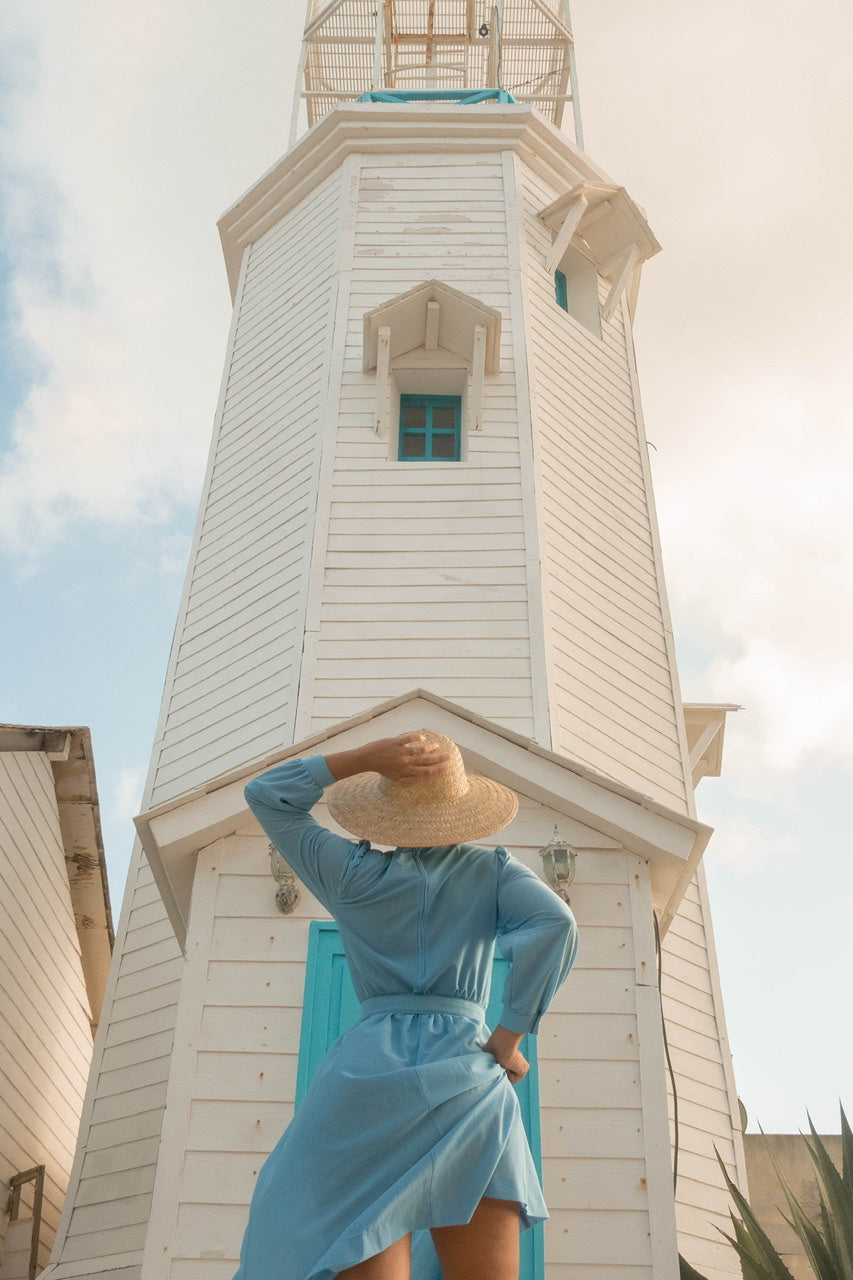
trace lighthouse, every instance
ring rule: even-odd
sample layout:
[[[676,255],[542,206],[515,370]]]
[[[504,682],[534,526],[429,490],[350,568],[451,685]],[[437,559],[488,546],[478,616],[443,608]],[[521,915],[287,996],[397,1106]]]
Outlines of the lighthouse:
[[[695,816],[694,783],[719,769],[726,708],[681,703],[631,335],[642,266],[659,248],[642,207],[583,151],[569,17],[562,5],[530,0],[495,6],[475,0],[332,0],[307,15],[289,150],[219,221],[234,310],[211,450],[66,1209],[47,1273],[51,1280],[231,1280],[256,1173],[294,1110],[324,1049],[355,1013],[335,924],[268,846],[243,802],[243,784],[270,763],[428,726],[455,739],[469,768],[506,782],[521,798],[518,816],[500,839],[572,903],[582,935],[578,966],[543,1024],[522,1106],[552,1217],[525,1242],[524,1280],[677,1280],[679,1251],[711,1280],[740,1274],[717,1228],[729,1219],[717,1156],[744,1186],[740,1127],[701,862],[711,831]]]

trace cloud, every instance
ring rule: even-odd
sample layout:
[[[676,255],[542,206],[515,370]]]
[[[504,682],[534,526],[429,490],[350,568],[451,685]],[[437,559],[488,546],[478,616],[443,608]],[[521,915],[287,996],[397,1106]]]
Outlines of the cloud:
[[[767,823],[759,824],[744,815],[720,818],[713,822],[714,828],[711,857],[715,864],[723,864],[741,877],[761,876],[771,869],[777,872],[794,859],[800,850],[798,840],[794,837],[769,828]]]
[[[113,822],[128,822],[140,812],[146,771],[142,768],[125,767],[120,769],[114,784],[110,806],[110,816]]]
[[[790,771],[812,758],[841,756],[853,764],[853,679],[849,659],[853,622],[853,526],[849,496],[849,477],[853,472],[853,441],[848,404],[853,404],[853,384],[837,374],[828,386],[805,385],[780,369],[772,377],[743,379],[737,388],[720,389],[716,403],[708,403],[686,442],[670,436],[654,464],[663,477],[658,489],[667,576],[680,625],[717,638],[704,678],[704,698],[742,703],[748,711],[735,732],[745,746],[745,761],[754,752],[770,767]]]
[[[249,53],[275,59],[279,5],[263,0],[248,25],[239,6],[221,6],[214,14],[198,0],[176,7],[165,0],[147,0],[131,7],[93,0],[84,6],[55,0],[36,6],[11,3],[6,58],[18,72],[6,87],[0,146],[6,172],[3,242],[9,277],[7,306],[12,333],[34,372],[7,431],[8,439],[0,464],[0,542],[15,556],[35,557],[75,522],[163,524],[178,504],[194,501],[203,471],[228,324],[229,304],[215,228],[217,214],[276,157],[263,130],[248,131],[247,118],[268,106],[264,93],[237,101],[226,94],[235,58]]]

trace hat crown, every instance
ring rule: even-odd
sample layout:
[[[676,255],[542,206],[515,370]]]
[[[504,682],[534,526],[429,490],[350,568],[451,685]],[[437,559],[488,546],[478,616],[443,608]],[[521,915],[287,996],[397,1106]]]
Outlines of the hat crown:
[[[485,837],[505,827],[515,817],[519,801],[510,789],[499,782],[476,775],[467,775],[459,748],[448,737],[430,730],[420,730],[420,740],[409,744],[416,749],[433,743],[448,757],[447,768],[412,781],[392,781],[376,772],[361,773],[338,781],[326,794],[330,815],[352,834],[381,844],[420,848],[452,845]]]
[[[456,803],[469,793],[470,785],[459,748],[450,738],[433,731],[424,729],[418,731],[426,741],[412,744],[416,750],[430,744],[434,744],[450,757],[446,771],[409,782],[398,782],[382,777],[379,783],[379,790],[386,795],[405,794],[406,803],[412,805],[439,805]]]

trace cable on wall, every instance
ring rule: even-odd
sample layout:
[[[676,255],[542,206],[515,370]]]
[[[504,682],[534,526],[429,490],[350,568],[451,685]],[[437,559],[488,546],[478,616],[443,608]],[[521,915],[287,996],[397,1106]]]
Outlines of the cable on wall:
[[[673,1190],[677,1190],[679,1146],[679,1125],[678,1096],[675,1078],[668,1041],[667,1030],[662,997],[662,951],[659,924],[657,914],[653,911],[653,915],[659,999],[665,1056],[670,1082],[673,1100]]]

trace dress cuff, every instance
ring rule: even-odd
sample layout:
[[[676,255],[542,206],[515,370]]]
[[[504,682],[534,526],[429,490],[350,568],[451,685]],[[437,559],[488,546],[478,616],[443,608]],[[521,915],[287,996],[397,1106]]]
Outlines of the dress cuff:
[[[321,790],[335,783],[336,779],[329,769],[324,757],[320,755],[303,758],[302,763],[312,780]]]
[[[511,1032],[519,1034],[536,1034],[542,1014],[524,1014],[504,1006],[499,1021],[500,1025]]]

